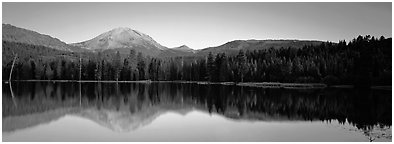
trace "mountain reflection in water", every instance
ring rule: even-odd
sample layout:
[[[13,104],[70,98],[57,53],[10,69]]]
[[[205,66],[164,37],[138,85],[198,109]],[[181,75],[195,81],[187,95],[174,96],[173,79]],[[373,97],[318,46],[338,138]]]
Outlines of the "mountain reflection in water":
[[[377,137],[386,137],[391,140],[391,91],[342,89],[304,90],[269,89],[233,86],[168,83],[70,83],[25,82],[12,82],[12,95],[8,84],[3,84],[3,124],[3,133],[12,133],[56,120],[67,115],[75,116],[91,120],[100,125],[117,132],[126,132],[135,130],[148,125],[161,115],[169,112],[173,112],[183,115],[196,110],[222,116],[235,121],[263,121],[268,122],[287,121],[322,121],[327,122],[336,121],[342,124],[348,123],[357,129],[363,131],[364,135],[373,140]],[[375,129],[389,129],[390,133],[376,134]]]

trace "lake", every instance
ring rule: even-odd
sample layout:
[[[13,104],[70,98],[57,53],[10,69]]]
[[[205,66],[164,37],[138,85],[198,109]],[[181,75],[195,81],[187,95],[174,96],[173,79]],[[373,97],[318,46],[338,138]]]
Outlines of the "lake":
[[[254,141],[258,142],[297,141],[392,141],[392,97],[391,90],[371,90],[337,89],[332,88],[307,90],[285,89],[269,89],[228,85],[224,85],[162,82],[158,83],[89,83],[55,82],[12,82],[12,88],[9,84],[3,83],[2,108],[2,141]]]

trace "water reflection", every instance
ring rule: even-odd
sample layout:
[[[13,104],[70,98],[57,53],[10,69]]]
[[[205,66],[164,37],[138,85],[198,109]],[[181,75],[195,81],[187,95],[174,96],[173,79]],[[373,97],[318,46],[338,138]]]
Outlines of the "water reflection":
[[[175,83],[84,83],[54,83],[18,82],[12,84],[12,92],[7,84],[3,84],[3,132],[10,133],[53,121],[69,114],[91,120],[102,126],[117,132],[126,132],[136,130],[148,125],[161,115],[170,111],[183,115],[196,110],[222,116],[237,121],[256,121],[273,122],[284,121],[288,122],[295,121],[322,121],[326,122],[335,121],[341,124],[347,124],[363,131],[365,136],[373,140],[377,137],[387,137],[391,140],[391,91],[379,91],[344,89],[306,90],[267,89],[247,87],[216,85],[183,84]],[[390,129],[390,133],[376,134],[376,129]]]

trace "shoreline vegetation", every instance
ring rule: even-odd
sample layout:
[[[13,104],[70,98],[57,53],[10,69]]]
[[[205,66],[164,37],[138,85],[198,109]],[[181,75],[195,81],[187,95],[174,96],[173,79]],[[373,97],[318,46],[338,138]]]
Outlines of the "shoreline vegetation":
[[[391,47],[392,39],[382,37],[378,38],[367,36],[359,36],[349,42],[341,41],[337,43],[327,42],[320,45],[305,45],[301,48],[288,47],[272,48],[241,49],[230,53],[223,51],[211,52],[201,55],[168,57],[164,58],[147,56],[134,49],[123,51],[110,51],[93,53],[89,52],[83,53],[72,53],[53,49],[42,46],[26,45],[26,44],[3,41],[3,80],[79,80],[124,82],[145,80],[160,81],[193,81],[212,84],[233,84],[228,82],[235,82],[236,85],[262,87],[286,87],[290,88],[301,87],[324,87],[315,83],[339,87],[351,87],[368,89],[374,86],[391,86],[392,73],[391,66]]]
[[[135,83],[185,83],[230,85],[250,87],[296,89],[344,88],[391,90],[391,45],[392,39],[383,37],[377,38],[368,35],[355,37],[351,42],[339,41],[339,43],[323,43],[319,45],[306,45],[301,48],[283,47],[278,49],[272,48],[260,50],[246,51],[240,50],[236,53],[210,52],[203,56],[160,58],[145,56],[131,48],[129,54],[117,51],[106,53],[68,53],[47,48],[3,41],[3,73],[9,73],[9,75],[3,75],[3,80],[13,81],[52,82],[70,82]]]
[[[78,81],[80,80],[13,80],[11,81],[22,82],[70,82],[91,83],[193,83],[206,85],[207,84],[214,84],[229,85],[244,86],[251,87],[272,88],[297,89],[314,89],[335,88],[348,88],[350,89],[355,87],[352,85],[328,85],[321,83],[291,83],[269,82],[237,82],[239,83],[231,82],[219,82],[197,81],[154,81],[150,80],[130,81],[100,81],[84,80]],[[388,90],[392,90],[391,86],[371,86],[370,89]],[[9,81],[5,80],[2,81],[9,84]]]

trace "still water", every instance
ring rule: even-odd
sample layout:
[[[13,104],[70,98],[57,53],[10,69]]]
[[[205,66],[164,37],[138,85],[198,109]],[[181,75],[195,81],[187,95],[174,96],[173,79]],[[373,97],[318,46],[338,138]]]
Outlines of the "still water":
[[[265,142],[280,141],[392,141],[392,96],[391,91],[383,90],[328,89],[314,90],[301,90],[269,89],[234,86],[166,83],[83,83],[13,82],[11,88],[9,84],[3,83],[2,108],[2,141],[261,141]]]

